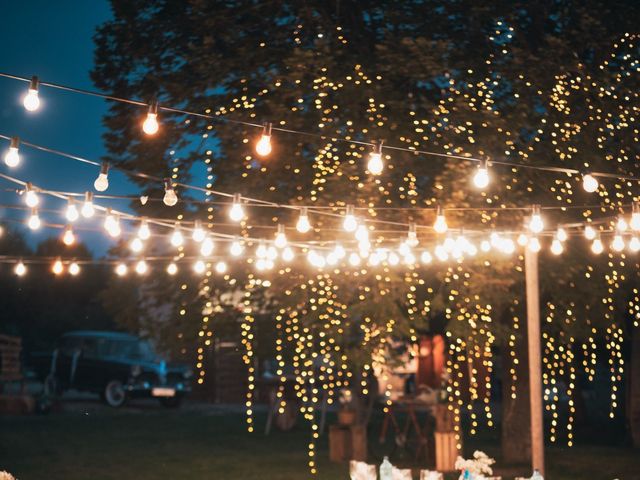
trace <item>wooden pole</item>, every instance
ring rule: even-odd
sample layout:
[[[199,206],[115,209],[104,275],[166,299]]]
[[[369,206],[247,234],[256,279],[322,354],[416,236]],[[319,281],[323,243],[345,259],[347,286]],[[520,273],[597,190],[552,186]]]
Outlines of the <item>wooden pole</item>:
[[[537,470],[544,476],[544,440],[543,417],[542,374],[541,349],[540,316],[539,281],[538,268],[538,254],[525,246],[525,268],[527,311],[528,356],[530,393],[532,468]]]

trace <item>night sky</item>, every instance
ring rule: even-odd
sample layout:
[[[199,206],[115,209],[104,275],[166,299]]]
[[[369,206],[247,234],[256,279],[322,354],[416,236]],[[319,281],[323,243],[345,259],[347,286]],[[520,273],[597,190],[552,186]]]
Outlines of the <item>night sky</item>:
[[[0,71],[26,77],[37,75],[43,80],[88,89],[94,89],[89,74],[93,64],[93,35],[97,26],[109,19],[111,14],[108,2],[103,0],[81,1],[64,0],[59,1],[32,0],[28,2],[4,2],[0,43],[4,45]],[[104,152],[102,118],[107,109],[107,103],[100,99],[44,87],[40,89],[41,106],[35,113],[27,112],[22,105],[22,98],[29,84],[0,77],[0,133],[10,136],[17,135],[27,141],[98,161]],[[0,171],[4,173],[49,189],[79,192],[93,189],[93,183],[98,172],[98,168],[24,147],[20,150],[22,162],[17,168],[11,169],[0,161]],[[85,242],[96,255],[103,255],[110,242],[103,234],[78,230],[83,226],[100,227],[99,219],[78,221],[77,239]],[[134,194],[136,189],[117,172],[110,172],[109,194]],[[65,203],[47,196],[41,196],[42,208],[55,208],[61,211],[60,215],[40,213],[41,219],[59,223],[64,223],[63,211]],[[0,180],[0,204],[22,204],[22,199],[12,192],[5,191],[13,185],[5,180]],[[31,246],[47,237],[61,234],[60,230],[43,228],[35,233],[25,228]],[[26,219],[28,212],[2,209],[0,213],[2,221]],[[9,143],[1,139],[0,150],[3,157]],[[128,201],[118,201],[112,206],[125,209]],[[19,224],[8,222],[20,228]]]

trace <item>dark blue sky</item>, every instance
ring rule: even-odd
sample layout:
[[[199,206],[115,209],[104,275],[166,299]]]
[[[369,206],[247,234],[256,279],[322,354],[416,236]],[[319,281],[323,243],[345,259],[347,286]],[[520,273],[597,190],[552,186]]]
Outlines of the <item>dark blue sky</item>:
[[[0,63],[0,71],[23,76],[37,75],[43,80],[89,89],[94,89],[88,74],[93,65],[93,35],[97,26],[110,18],[110,6],[106,0],[62,0],[58,1],[32,0],[28,2],[4,2],[0,44],[4,45]],[[41,87],[41,108],[33,113],[26,112],[20,102],[28,84],[0,77],[0,133],[11,136],[17,135],[27,141],[64,151],[95,160],[99,160],[104,151],[101,120],[108,105],[101,99]],[[10,169],[0,161],[0,171],[49,189],[80,192],[93,189],[93,182],[98,172],[97,168],[25,147],[21,149],[22,162],[18,168]],[[109,242],[103,234],[76,231],[78,238],[86,243],[98,255],[103,254]],[[110,172],[109,194],[130,194],[136,191],[118,172]],[[0,179],[0,204],[13,204],[22,202],[16,194],[4,192],[10,183]],[[58,230],[42,228],[38,233],[26,231],[32,245],[46,237],[59,234]],[[27,213],[2,209],[0,213],[2,219],[24,219]],[[64,203],[49,197],[43,197],[43,208],[64,208]],[[62,215],[42,214],[42,218],[60,223],[64,221]],[[99,226],[99,221],[78,221],[78,226]],[[3,157],[8,144],[1,140],[0,151]],[[123,209],[127,202],[120,201],[112,204]]]

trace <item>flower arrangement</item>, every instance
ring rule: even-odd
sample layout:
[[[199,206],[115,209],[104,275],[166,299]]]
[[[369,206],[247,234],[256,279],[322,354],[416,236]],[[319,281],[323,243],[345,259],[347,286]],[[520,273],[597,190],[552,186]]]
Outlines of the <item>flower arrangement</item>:
[[[0,471],[0,480],[16,480],[14,476],[9,473],[5,471]]]
[[[473,459],[465,459],[459,456],[455,463],[455,468],[463,473],[460,478],[463,478],[464,472],[467,471],[474,478],[478,480],[483,478],[487,475],[492,475],[493,471],[491,467],[495,462],[495,460],[487,456],[484,452],[476,450],[473,455]]]

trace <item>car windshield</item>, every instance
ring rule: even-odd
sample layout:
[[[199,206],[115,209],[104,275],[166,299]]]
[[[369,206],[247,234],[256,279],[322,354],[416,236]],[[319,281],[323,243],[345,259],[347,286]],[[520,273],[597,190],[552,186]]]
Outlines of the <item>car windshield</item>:
[[[111,343],[111,355],[133,359],[149,361],[153,361],[157,359],[157,356],[150,343],[144,340],[118,340]]]

